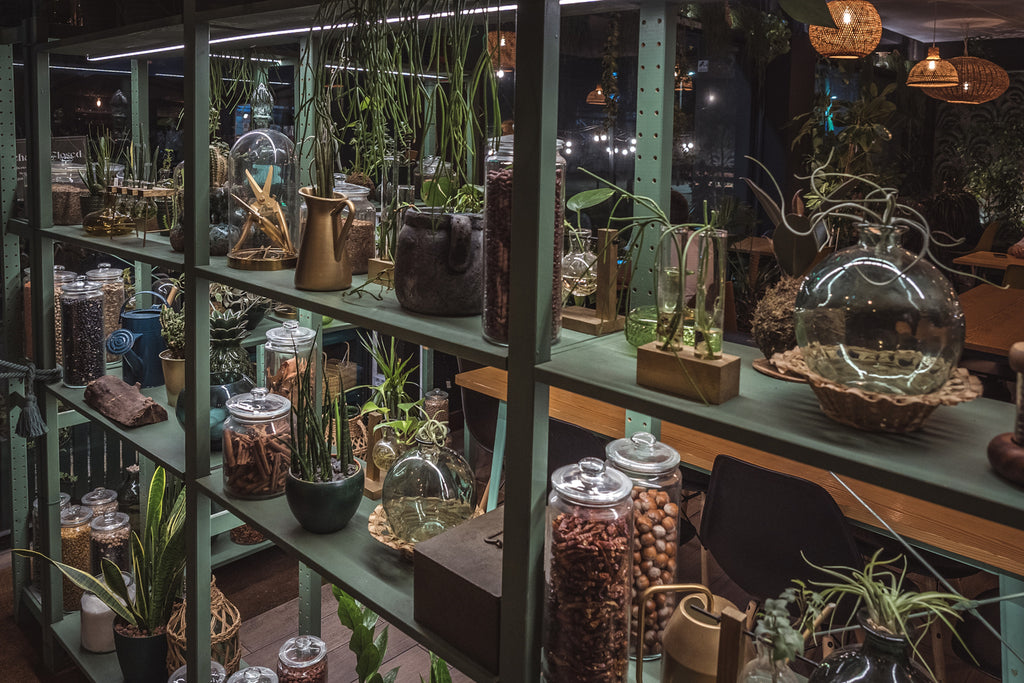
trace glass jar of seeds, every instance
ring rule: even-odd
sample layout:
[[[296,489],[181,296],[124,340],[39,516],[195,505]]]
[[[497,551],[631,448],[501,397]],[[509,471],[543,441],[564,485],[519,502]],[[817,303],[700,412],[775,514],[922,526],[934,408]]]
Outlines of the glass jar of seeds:
[[[62,295],[64,287],[76,280],[78,276],[76,273],[66,270],[64,266],[59,265],[55,265],[53,269],[54,303],[55,355],[56,363],[60,365],[64,365],[63,346],[63,330],[61,306]]]
[[[239,670],[228,679],[228,683],[279,683],[278,678],[274,671],[268,668],[260,666],[253,666]]]
[[[328,670],[327,649],[324,641],[315,636],[303,635],[287,640],[280,649],[277,668],[277,675],[280,683],[327,683],[328,677]]]
[[[90,192],[80,174],[85,171],[85,165],[62,162],[51,162],[52,217],[54,225],[77,225],[82,223],[81,205],[78,197]]]
[[[240,394],[227,400],[226,406],[230,414],[224,423],[223,434],[223,475],[225,492],[231,496],[247,499],[260,499],[274,497],[283,493],[290,462],[289,439],[291,401],[281,396],[268,393],[267,388],[257,387],[249,393]]]
[[[89,280],[100,284],[103,295],[103,334],[105,339],[112,333],[121,328],[120,315],[121,309],[125,302],[125,289],[121,269],[115,268],[108,263],[100,263],[98,268],[87,271],[86,275]],[[107,363],[114,362],[120,359],[120,356],[107,352]]]
[[[98,517],[109,512],[118,512],[117,491],[103,487],[98,487],[93,490],[83,495],[81,500],[82,505],[89,507],[92,511],[94,517]]]
[[[84,572],[91,572],[90,525],[92,513],[89,507],[74,505],[66,507],[61,513],[61,562]],[[79,609],[83,590],[78,588],[65,577],[63,581],[63,609],[68,612]]]
[[[550,683],[625,682],[629,662],[628,647],[633,526],[631,493],[632,483],[625,475],[595,458],[584,458],[579,463],[560,468],[554,472],[551,479],[553,491],[548,502],[545,541],[546,597],[542,641],[544,678]]]
[[[128,515],[121,512],[108,512],[98,516],[94,516],[90,523],[91,529],[91,550],[92,574],[102,573],[102,559],[107,558],[125,572],[132,569],[130,560],[131,532]]]
[[[648,587],[676,583],[679,563],[679,524],[681,489],[680,456],[676,450],[659,441],[651,433],[639,432],[629,437],[611,442],[606,448],[607,459],[611,466],[625,474],[632,481],[633,517],[633,551],[630,650],[635,656],[639,635],[640,596]],[[655,658],[662,653],[662,636],[674,609],[675,599],[672,593],[660,593],[649,600],[645,609],[644,658]]]
[[[105,374],[105,356],[103,326],[103,293],[99,284],[89,281],[82,275],[74,281],[65,285],[61,296],[60,307],[62,326],[64,358],[64,385],[71,388],[83,388],[90,382]]]

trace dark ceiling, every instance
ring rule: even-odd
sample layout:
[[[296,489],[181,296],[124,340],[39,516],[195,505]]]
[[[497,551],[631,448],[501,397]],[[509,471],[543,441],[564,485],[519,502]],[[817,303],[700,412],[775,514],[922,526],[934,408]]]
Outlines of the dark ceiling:
[[[886,29],[928,44],[932,41],[933,16],[937,18],[935,22],[937,42],[959,41],[966,35],[996,38],[1015,38],[1024,37],[1024,0],[939,0],[932,2],[925,0],[872,0],[882,19],[883,25]]]

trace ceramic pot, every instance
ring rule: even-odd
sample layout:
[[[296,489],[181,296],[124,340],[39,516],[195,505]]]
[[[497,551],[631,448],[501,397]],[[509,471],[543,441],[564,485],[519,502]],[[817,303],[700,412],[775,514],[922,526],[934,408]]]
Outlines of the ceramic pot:
[[[86,195],[81,195],[79,198],[81,213],[83,217],[91,213],[103,210],[105,203],[105,198],[104,194],[90,194]]]
[[[478,315],[483,309],[483,216],[478,214],[448,214],[410,209],[405,213],[402,227],[399,233],[395,251],[394,287],[399,303],[406,309],[429,315],[456,316]]]
[[[362,499],[364,484],[364,470],[362,465],[357,459],[358,471],[344,479],[330,482],[310,482],[298,478],[289,471],[287,475],[285,493],[292,514],[304,529],[313,533],[324,534],[333,533],[344,528],[355,514]]]
[[[177,404],[178,398],[185,386],[185,359],[180,359],[171,357],[171,350],[167,349],[158,354],[161,361],[168,406],[175,407]]]
[[[124,683],[152,683],[165,680],[167,675],[166,660],[168,647],[166,635],[162,633],[157,635],[141,637],[129,637],[119,633],[115,623],[114,634],[114,644]]]
[[[301,240],[296,267],[294,282],[297,289],[316,291],[335,291],[350,288],[352,281],[352,269],[346,251],[346,243],[355,213],[352,201],[337,193],[331,199],[314,196],[311,186],[298,190],[306,203],[307,217]],[[341,224],[338,214],[348,206],[348,218]]]
[[[808,683],[846,683],[850,682],[865,683],[926,683],[932,680],[920,667],[911,661],[909,641],[906,637],[885,633],[869,625],[865,610],[861,610],[856,617],[867,635],[863,644],[845,647],[837,651],[823,661],[810,676]]]

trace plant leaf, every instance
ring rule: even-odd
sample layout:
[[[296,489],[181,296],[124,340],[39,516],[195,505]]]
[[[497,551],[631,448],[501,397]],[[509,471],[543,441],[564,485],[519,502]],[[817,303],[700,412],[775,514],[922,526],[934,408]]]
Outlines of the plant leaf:
[[[120,602],[105,582],[98,581],[90,574],[71,566],[51,559],[35,550],[16,549],[13,551],[24,557],[35,557],[49,562],[61,572],[74,585],[95,595],[116,614],[132,624],[138,626],[135,616]]]
[[[830,28],[836,28],[835,23],[827,6],[826,0],[779,0],[779,6],[795,20],[802,23]]]
[[[615,191],[609,188],[597,188],[578,193],[574,195],[566,201],[566,209],[572,211],[578,211],[595,206],[614,196]]]
[[[803,274],[812,264],[818,253],[818,243],[814,234],[804,235],[797,235],[794,231],[805,233],[809,231],[811,226],[808,217],[793,214],[787,214],[786,219],[792,230],[783,228],[775,231],[773,237],[773,249],[780,267],[786,274],[793,277]]]
[[[777,228],[782,224],[782,211],[779,206],[769,194],[749,178],[744,178],[744,180],[750,188],[754,194],[762,208],[768,216],[773,225]]]

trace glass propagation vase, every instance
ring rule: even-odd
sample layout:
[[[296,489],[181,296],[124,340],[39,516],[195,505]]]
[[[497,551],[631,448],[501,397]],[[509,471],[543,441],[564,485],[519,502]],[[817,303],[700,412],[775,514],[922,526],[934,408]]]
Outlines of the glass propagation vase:
[[[839,251],[821,262],[806,278],[798,294],[795,307],[795,328],[797,341],[809,370],[833,382],[871,392],[905,395],[929,394],[942,388],[956,367],[964,342],[964,316],[954,290],[938,268],[899,246],[904,227],[861,225],[858,245]]]
[[[671,234],[662,235],[659,243],[657,280],[658,340],[672,349],[691,348],[699,358],[712,359],[721,357],[724,319],[725,243],[727,232],[720,230],[700,230],[695,233],[684,229],[671,229]]]
[[[591,233],[590,229],[580,229],[577,234],[570,235],[570,250],[562,257],[562,282],[563,296],[587,297],[597,291],[597,272],[596,268],[597,256],[592,252]]]

